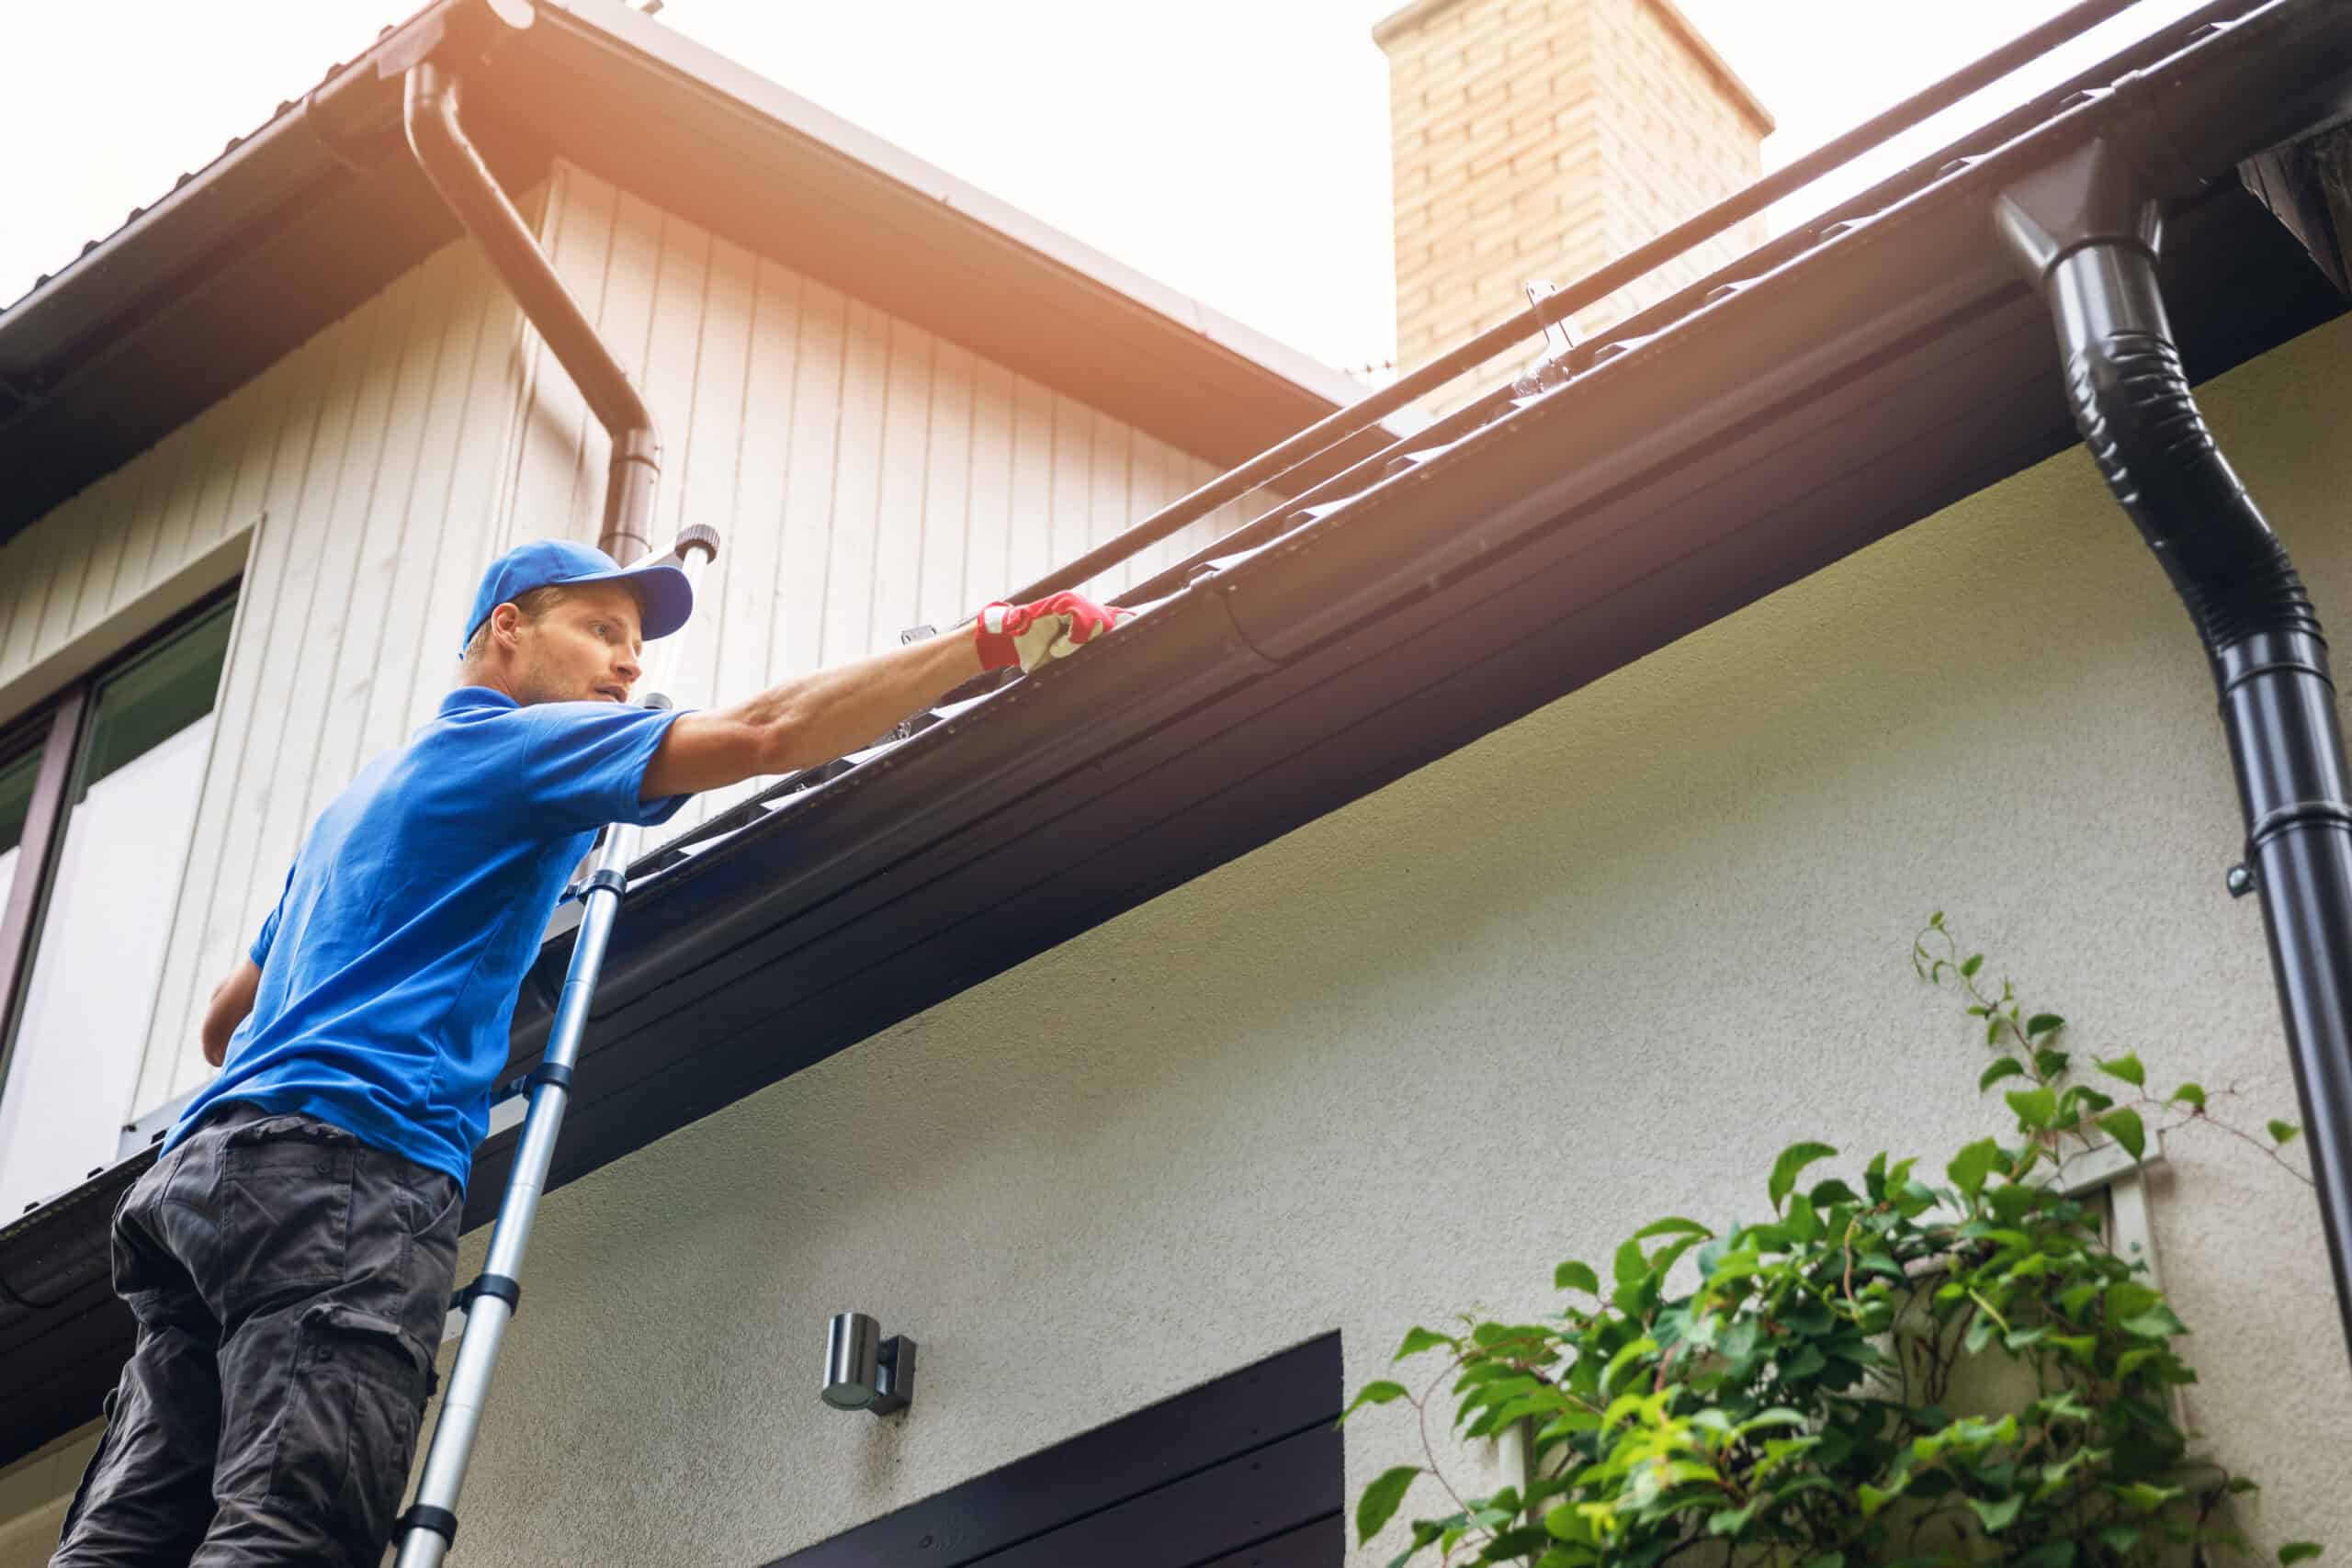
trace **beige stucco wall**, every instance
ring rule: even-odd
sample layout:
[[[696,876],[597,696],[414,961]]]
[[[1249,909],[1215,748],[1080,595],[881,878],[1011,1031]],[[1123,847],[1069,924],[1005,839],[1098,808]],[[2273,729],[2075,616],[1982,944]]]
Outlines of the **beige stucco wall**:
[[[2243,1084],[2245,1120],[2293,1111],[2256,910],[2222,894],[2238,820],[2199,649],[2145,552],[2074,450],[1363,800],[550,1197],[469,1495],[466,1556],[474,1563],[758,1563],[1337,1325],[1354,1384],[1374,1374],[1406,1326],[1466,1306],[1541,1311],[1556,1259],[1592,1257],[1655,1213],[1756,1214],[1770,1155],[1797,1137],[1937,1156],[1999,1124],[1972,1090],[1982,1048],[1949,997],[1920,987],[1904,958],[1913,926],[1936,906],[2095,1049],[2139,1048],[2155,1075]],[[2156,1186],[2158,1241],[2203,1374],[2191,1407],[2217,1453],[2267,1483],[2243,1519],[2257,1541],[2352,1540],[2340,1474],[2352,1404],[2310,1194],[2222,1138],[2183,1135]],[[2206,389],[2222,436],[2338,622],[2352,615],[2352,545],[2339,521],[2352,456],[2339,431],[2352,322],[2337,322]],[[901,1423],[823,1411],[812,1389],[824,1318],[854,1306],[923,1341],[922,1393]],[[1375,1416],[1348,1428],[1350,1485],[1415,1453],[1406,1423]]]

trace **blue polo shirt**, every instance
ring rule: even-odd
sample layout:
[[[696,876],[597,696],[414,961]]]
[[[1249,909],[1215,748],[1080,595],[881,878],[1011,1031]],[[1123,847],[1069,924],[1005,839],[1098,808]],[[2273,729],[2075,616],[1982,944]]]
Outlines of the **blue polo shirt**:
[[[250,953],[262,974],[253,1010],[230,1041],[222,1072],[185,1109],[164,1148],[176,1145],[212,1106],[228,1100],[317,1117],[463,1182],[488,1122],[490,1089],[505,1066],[516,993],[570,875],[608,822],[660,823],[675,814],[686,796],[639,801],[643,773],[677,713],[590,702],[522,705],[500,692],[468,686],[454,691],[404,748],[370,762],[314,823]]]

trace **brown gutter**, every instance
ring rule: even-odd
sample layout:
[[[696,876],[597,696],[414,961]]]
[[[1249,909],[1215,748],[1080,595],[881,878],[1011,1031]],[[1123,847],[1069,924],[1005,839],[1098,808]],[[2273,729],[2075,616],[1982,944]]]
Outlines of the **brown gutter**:
[[[410,147],[436,192],[487,254],[492,268],[577,386],[612,442],[599,547],[624,564],[650,552],[651,519],[661,468],[661,442],[651,411],[555,270],[460,125],[460,83],[428,59],[413,64],[406,75],[404,122]]]

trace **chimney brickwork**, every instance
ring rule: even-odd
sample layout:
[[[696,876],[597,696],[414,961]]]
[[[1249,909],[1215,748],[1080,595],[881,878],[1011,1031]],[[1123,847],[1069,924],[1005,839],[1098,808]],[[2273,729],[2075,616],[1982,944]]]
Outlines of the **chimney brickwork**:
[[[1412,369],[1525,307],[1528,280],[1566,285],[1756,179],[1770,117],[1668,0],[1419,0],[1383,20],[1374,33],[1390,61],[1399,367]],[[1723,265],[1764,238],[1760,220],[1752,220],[1576,317],[1577,336],[1588,336]],[[1432,412],[1443,412],[1514,376],[1542,351],[1533,343],[1429,400]]]

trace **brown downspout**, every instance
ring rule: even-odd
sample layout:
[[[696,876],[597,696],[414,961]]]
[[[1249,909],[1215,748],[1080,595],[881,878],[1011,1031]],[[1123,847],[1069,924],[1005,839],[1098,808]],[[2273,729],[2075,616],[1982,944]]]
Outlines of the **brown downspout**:
[[[412,65],[406,76],[403,109],[407,140],[425,175],[470,236],[481,245],[498,276],[573,380],[611,440],[611,455],[598,547],[624,565],[650,551],[651,520],[661,466],[661,443],[651,411],[559,276],[459,124],[460,83],[429,60]]]

